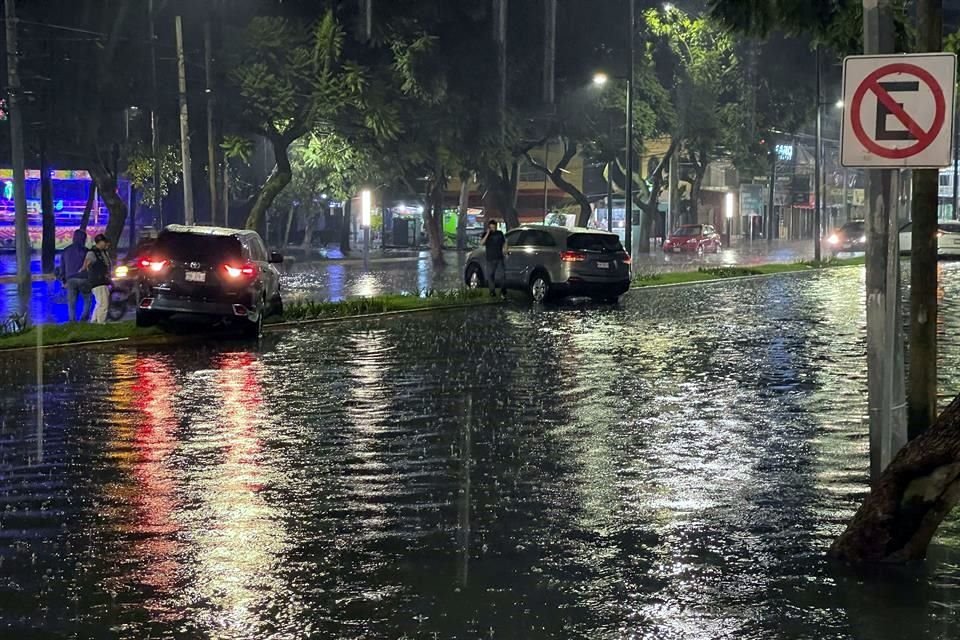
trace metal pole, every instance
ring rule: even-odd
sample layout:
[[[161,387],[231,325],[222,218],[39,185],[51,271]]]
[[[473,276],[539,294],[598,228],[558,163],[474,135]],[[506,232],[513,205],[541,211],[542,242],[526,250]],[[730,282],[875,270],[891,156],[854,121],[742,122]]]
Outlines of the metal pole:
[[[821,47],[817,44],[816,51],[816,116],[815,139],[815,178],[814,227],[813,231],[814,249],[814,260],[819,263],[821,259],[821,221],[822,199],[821,169],[822,161],[822,96]]]
[[[556,51],[556,32],[557,0],[544,0],[544,22],[545,26],[544,37],[543,102],[551,106],[555,99],[555,73]]]
[[[7,41],[6,56],[8,72],[8,109],[10,126],[15,212],[15,241],[18,289],[23,298],[29,297],[31,284],[30,261],[31,244],[29,233],[25,188],[23,132],[22,116],[20,110],[20,79],[18,69],[17,20],[14,0],[5,0],[6,37]]]
[[[775,193],[777,157],[776,148],[774,145],[774,150],[772,154],[771,163],[770,181],[768,189],[768,207],[765,233],[768,247],[772,245],[774,230],[776,224],[775,205]],[[749,223],[750,227],[750,237],[752,240],[753,230],[753,219],[751,218]]]
[[[606,182],[607,190],[607,228],[608,232],[613,232],[613,190],[612,175],[613,163],[609,162],[607,166],[607,178]]]
[[[669,182],[668,211],[665,223],[664,239],[668,236],[672,228],[676,223],[679,211],[679,152],[675,151],[671,156],[669,164]]]
[[[958,208],[960,208],[960,158],[957,157],[960,155],[960,125],[960,121],[955,114],[954,133],[953,176],[953,199],[952,218],[955,220],[960,219],[960,214],[958,214]]]
[[[154,15],[154,0],[149,0],[148,7],[149,32],[151,64],[151,148],[153,159],[153,186],[155,214],[155,225],[158,229],[163,227],[162,199],[160,195],[160,154],[158,124],[158,90],[157,67],[156,37]]]
[[[206,108],[207,124],[208,170],[211,223],[216,225],[219,197],[217,179],[218,174],[217,167],[216,135],[215,126],[215,113],[216,99],[213,87],[213,67],[212,34],[211,22],[209,18],[204,24],[205,72],[206,92],[207,102]]]
[[[625,247],[628,255],[633,256],[632,230],[633,224],[633,91],[635,5],[634,0],[628,0],[628,50],[626,110],[626,156],[625,179]]]
[[[185,60],[183,44],[182,21],[181,16],[177,15],[175,19],[175,23],[178,69],[178,80],[180,111],[180,130],[184,196],[185,218],[185,223],[192,226],[195,222],[193,198],[192,173],[186,81]]]
[[[869,170],[868,175],[866,229],[867,234],[866,257],[866,291],[868,410],[870,423],[870,469],[872,481],[876,481],[899,449],[906,441],[906,425],[902,418],[903,394],[903,373],[897,353],[903,349],[897,329],[900,321],[898,302],[899,261],[891,258],[896,252],[898,236],[889,232],[895,225],[897,203],[899,199],[898,172],[894,170]],[[894,49],[893,16],[890,0],[863,0],[864,54],[892,53]],[[848,109],[844,117],[851,117]]]

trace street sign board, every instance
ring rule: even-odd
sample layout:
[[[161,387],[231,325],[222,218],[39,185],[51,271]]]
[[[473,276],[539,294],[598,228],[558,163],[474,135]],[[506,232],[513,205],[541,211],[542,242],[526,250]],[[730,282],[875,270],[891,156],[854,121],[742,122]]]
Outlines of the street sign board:
[[[843,124],[841,136],[841,164],[847,167],[930,168],[947,166],[951,163],[957,59],[953,53],[933,53],[905,55],[850,56],[844,59],[843,78]]]
[[[750,217],[758,217],[762,215],[763,207],[763,185],[755,184],[744,184],[740,186],[740,215]]]

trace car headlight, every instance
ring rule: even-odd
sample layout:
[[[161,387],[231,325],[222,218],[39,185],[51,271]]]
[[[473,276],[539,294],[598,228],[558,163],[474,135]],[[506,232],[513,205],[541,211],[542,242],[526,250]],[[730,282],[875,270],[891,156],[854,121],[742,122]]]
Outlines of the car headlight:
[[[126,266],[122,265],[116,267],[115,272],[115,277],[120,278],[126,278],[128,275],[130,269]]]
[[[859,242],[861,243],[865,243],[867,238],[866,239],[866,235],[864,235],[859,238]]]
[[[828,239],[828,243],[833,244],[838,244],[840,241],[839,237],[835,234],[832,234]]]

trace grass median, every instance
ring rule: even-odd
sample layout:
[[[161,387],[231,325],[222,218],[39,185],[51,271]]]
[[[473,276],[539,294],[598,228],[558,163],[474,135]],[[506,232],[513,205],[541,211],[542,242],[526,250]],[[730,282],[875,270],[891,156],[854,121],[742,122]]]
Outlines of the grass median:
[[[737,278],[799,272],[808,272],[840,267],[861,265],[865,262],[863,257],[840,259],[830,259],[819,261],[808,261],[792,263],[773,263],[748,267],[734,266],[701,267],[695,271],[682,271],[639,274],[635,276],[632,284],[633,288],[694,283],[721,280],[729,278]]]
[[[322,320],[342,319],[394,312],[406,312],[439,308],[487,304],[500,299],[491,299],[486,291],[464,290],[430,291],[421,293],[381,295],[364,298],[356,298],[333,302],[327,301],[294,300],[286,303],[283,315],[269,319],[268,325],[301,323]],[[168,334],[160,327],[138,328],[133,321],[121,321],[104,324],[76,323],[29,325],[23,330],[0,333],[0,350],[62,345],[113,340],[140,340],[161,339],[167,335],[183,337],[191,335],[183,332]],[[207,335],[206,330],[194,331],[193,335]]]

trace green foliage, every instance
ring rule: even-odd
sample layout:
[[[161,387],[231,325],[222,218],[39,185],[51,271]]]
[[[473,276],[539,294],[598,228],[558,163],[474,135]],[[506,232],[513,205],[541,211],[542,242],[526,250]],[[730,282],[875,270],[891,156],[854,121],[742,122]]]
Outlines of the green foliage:
[[[220,146],[226,160],[238,160],[244,164],[248,164],[254,149],[254,143],[249,137],[234,135],[225,135]]]
[[[489,302],[490,298],[484,291],[461,289],[446,291],[430,289],[406,294],[392,294],[362,298],[354,298],[335,302],[306,300],[285,304],[283,321],[297,322],[406,311],[472,304],[484,304]]]
[[[154,157],[151,148],[145,144],[138,144],[129,154],[127,166],[127,175],[131,183],[141,194],[141,202],[148,207],[154,207],[169,194],[170,186],[178,183],[181,176],[181,155],[177,147],[170,145],[160,146],[159,181],[159,199],[154,189]]]
[[[238,99],[239,117],[247,129],[240,134],[257,133],[290,143],[321,123],[335,117],[348,107],[357,105],[365,85],[364,70],[359,64],[343,60],[345,33],[331,12],[327,12],[315,25],[283,17],[261,16],[252,19],[234,43],[236,52],[231,63],[230,79]]]

